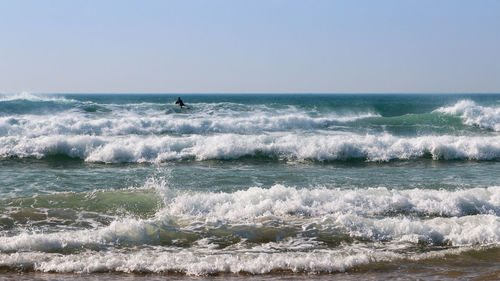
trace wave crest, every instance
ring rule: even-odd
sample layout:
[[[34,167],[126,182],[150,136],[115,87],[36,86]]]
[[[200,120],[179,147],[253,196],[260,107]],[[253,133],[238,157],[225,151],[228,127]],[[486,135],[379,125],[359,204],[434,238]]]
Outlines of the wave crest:
[[[496,131],[500,131],[500,107],[486,107],[477,105],[476,103],[470,100],[461,100],[454,105],[449,107],[442,107],[436,110],[436,111],[449,114],[457,115],[461,117],[467,125],[472,125]]]
[[[19,100],[34,101],[72,101],[65,98],[65,97],[54,95],[41,94],[37,94],[26,92],[20,92],[22,93],[6,94],[0,94],[0,102],[13,101]]]

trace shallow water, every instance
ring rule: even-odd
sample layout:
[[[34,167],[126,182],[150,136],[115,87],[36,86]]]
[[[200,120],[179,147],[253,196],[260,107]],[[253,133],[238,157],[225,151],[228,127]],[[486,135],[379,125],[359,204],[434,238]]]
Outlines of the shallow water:
[[[485,280],[499,278],[500,212],[500,95],[184,95],[183,100],[191,109],[181,109],[171,103],[177,95],[20,95],[0,96],[0,274],[1,278],[78,279],[210,278],[307,279],[471,279]]]

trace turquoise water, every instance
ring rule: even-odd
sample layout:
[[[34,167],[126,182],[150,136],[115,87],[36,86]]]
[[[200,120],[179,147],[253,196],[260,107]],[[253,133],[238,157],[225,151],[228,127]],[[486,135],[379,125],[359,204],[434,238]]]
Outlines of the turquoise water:
[[[0,270],[7,272],[95,273],[99,272],[198,275],[227,274],[274,274],[278,271],[291,276],[314,273],[324,274],[384,269],[389,264],[398,264],[400,269],[417,262],[423,264],[420,274],[429,264],[442,269],[445,279],[449,272],[466,271],[462,266],[441,263],[443,256],[473,261],[479,256],[490,255],[485,264],[496,274],[500,237],[500,95],[199,95],[181,95],[190,109],[182,109],[172,103],[178,95],[123,94],[61,95],[0,95]]]

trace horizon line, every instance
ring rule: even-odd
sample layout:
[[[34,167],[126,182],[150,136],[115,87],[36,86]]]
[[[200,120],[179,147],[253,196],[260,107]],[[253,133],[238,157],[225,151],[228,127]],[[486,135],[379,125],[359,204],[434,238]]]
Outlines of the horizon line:
[[[422,95],[443,94],[459,95],[464,94],[500,94],[500,92],[114,92],[116,91],[108,92],[46,92],[24,91],[19,92],[0,92],[0,94],[5,95],[28,94],[53,94],[57,95],[66,94],[78,95],[93,94],[122,94],[126,95],[141,94],[164,95],[175,95],[179,94],[186,95],[225,95],[232,95],[236,94],[241,95],[266,95],[270,94],[277,95],[305,95],[309,94],[314,95],[349,95],[386,94],[399,94],[403,95],[410,94],[424,94]]]

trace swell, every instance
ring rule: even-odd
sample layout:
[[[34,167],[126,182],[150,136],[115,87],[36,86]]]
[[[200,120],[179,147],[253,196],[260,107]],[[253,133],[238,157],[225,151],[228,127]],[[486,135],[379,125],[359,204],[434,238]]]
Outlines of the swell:
[[[0,200],[0,208],[15,208],[18,210],[24,208],[49,209],[54,207],[79,211],[97,212],[103,214],[115,215],[118,214],[131,214],[135,216],[146,217],[153,215],[162,205],[162,201],[154,190],[148,189],[128,189],[130,190],[107,191],[95,191],[88,193],[78,193],[64,192],[47,195],[38,195],[31,197],[6,199]],[[22,216],[29,219],[29,213]]]

